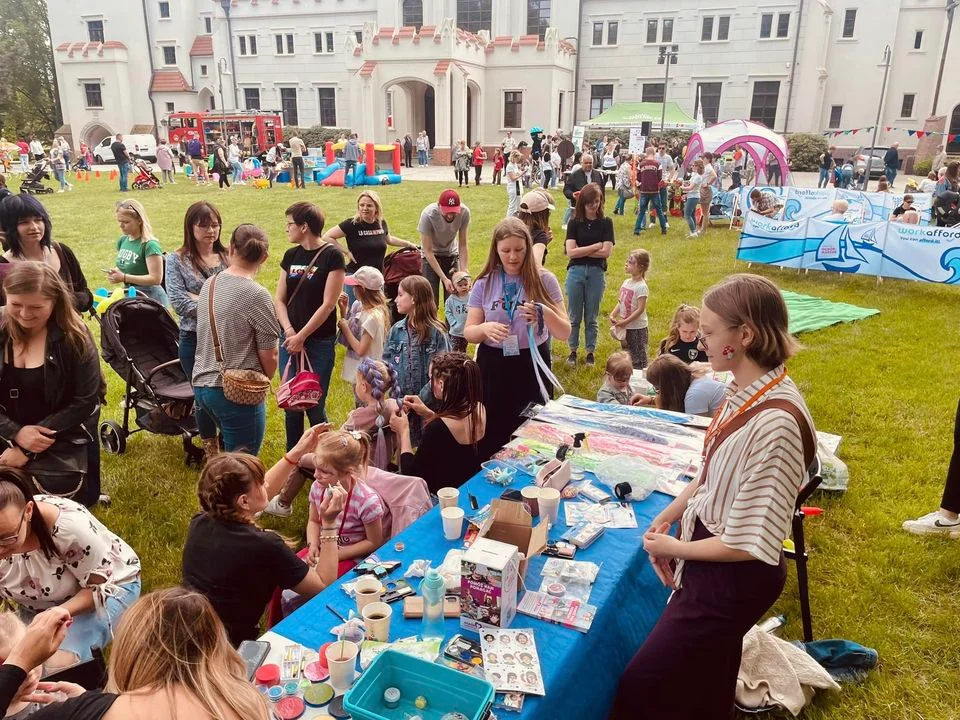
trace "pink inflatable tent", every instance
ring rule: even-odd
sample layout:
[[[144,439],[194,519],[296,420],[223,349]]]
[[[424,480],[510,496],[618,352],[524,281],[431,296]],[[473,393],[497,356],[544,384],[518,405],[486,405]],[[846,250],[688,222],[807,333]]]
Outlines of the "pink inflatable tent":
[[[721,154],[739,145],[753,160],[757,171],[756,180],[758,184],[766,180],[766,163],[768,155],[773,155],[780,165],[783,185],[791,185],[789,167],[787,162],[789,153],[787,144],[784,138],[761,124],[743,120],[728,120],[699,131],[692,136],[688,144],[682,166],[685,171],[695,159],[704,153]]]

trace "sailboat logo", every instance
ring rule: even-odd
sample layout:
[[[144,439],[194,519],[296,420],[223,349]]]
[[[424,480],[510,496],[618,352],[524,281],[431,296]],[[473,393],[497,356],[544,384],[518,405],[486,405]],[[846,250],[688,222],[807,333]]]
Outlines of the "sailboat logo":
[[[816,262],[822,263],[825,270],[839,272],[856,273],[860,268],[862,264],[869,262],[857,248],[847,225],[842,225],[831,231],[821,242],[816,253]],[[864,240],[870,243],[874,242],[873,229],[864,235]]]

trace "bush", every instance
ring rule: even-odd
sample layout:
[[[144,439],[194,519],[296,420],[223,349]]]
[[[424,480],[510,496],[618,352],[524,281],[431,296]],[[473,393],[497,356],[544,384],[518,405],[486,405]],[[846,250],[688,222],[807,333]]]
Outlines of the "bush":
[[[311,127],[305,128],[293,126],[285,126],[283,129],[284,138],[288,139],[295,134],[298,134],[307,147],[323,147],[326,141],[336,142],[342,134],[348,136],[353,131],[348,128],[329,127],[316,125]]]
[[[926,159],[928,160],[920,160],[914,163],[913,168],[913,174],[918,176],[925,177],[932,171],[932,160]]]
[[[790,167],[792,171],[809,172],[816,172],[819,168],[820,162],[819,157],[829,149],[829,144],[826,138],[820,135],[807,133],[794,133],[786,136],[788,146],[790,154]]]

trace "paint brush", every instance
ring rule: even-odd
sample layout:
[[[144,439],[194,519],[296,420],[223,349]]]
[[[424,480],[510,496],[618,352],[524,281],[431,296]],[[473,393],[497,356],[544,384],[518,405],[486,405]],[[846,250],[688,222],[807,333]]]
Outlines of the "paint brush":
[[[328,610],[344,623],[348,623],[347,619],[334,608],[329,604],[327,604],[326,607]]]

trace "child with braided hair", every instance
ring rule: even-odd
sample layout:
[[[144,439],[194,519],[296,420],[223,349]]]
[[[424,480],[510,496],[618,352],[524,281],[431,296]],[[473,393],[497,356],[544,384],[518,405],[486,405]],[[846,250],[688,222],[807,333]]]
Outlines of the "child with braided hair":
[[[347,347],[342,368],[342,378],[349,383],[355,383],[357,370],[361,360],[368,357],[378,359],[382,357],[386,331],[392,317],[383,291],[384,281],[382,273],[374,267],[363,266],[345,280],[346,285],[353,287],[357,299],[347,313],[347,294],[341,294],[338,304],[340,309],[341,317],[338,326],[340,330],[342,341]]]
[[[400,403],[390,397],[392,390],[396,387],[398,380],[397,372],[392,366],[382,361],[367,357],[361,360],[355,374],[355,393],[359,406],[349,414],[341,430],[366,432],[372,439],[369,464],[387,471],[394,454],[394,436],[390,428],[390,417],[399,411]]]
[[[344,509],[347,492],[341,488],[332,488],[310,513],[317,520],[313,539],[315,548],[309,565],[303,562],[277,533],[259,527],[254,520],[287,476],[290,468],[315,446],[324,426],[314,426],[305,432],[298,443],[268,471],[257,457],[242,453],[222,453],[209,460],[201,474],[197,489],[202,511],[191,519],[183,554],[183,584],[206,596],[223,622],[233,645],[259,636],[259,619],[277,588],[290,588],[306,598],[316,595],[337,578],[337,518]]]

